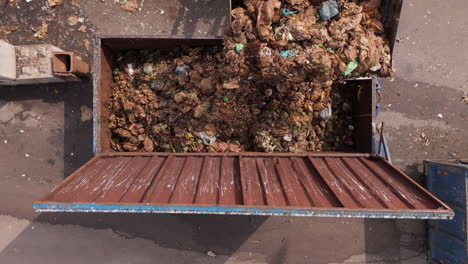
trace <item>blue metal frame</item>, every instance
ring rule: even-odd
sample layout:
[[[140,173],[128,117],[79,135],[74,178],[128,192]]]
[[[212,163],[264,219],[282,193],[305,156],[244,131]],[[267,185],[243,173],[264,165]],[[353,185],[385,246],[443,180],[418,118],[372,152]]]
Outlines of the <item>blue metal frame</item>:
[[[372,77],[373,81],[373,85],[374,83],[375,85],[376,94],[379,96],[379,100],[376,102],[375,109],[375,116],[373,117],[372,126],[372,132],[371,153],[375,153],[378,154],[377,150],[376,141],[376,136],[377,132],[375,122],[375,120],[378,116],[381,108],[379,103],[381,98],[381,91],[382,87],[376,76],[374,76]]]
[[[451,213],[447,212],[443,212],[438,213],[414,210],[410,212],[406,211],[378,210],[370,210],[366,212],[349,209],[323,208],[312,209],[290,208],[249,207],[247,206],[220,206],[172,205],[140,204],[108,204],[86,203],[34,203],[33,206],[38,212],[109,212],[146,213],[205,214],[242,215],[258,215],[281,216],[307,216],[330,217],[376,218],[433,219],[447,219],[451,217]]]
[[[429,221],[429,244],[431,263],[456,263],[468,263],[468,236],[467,232],[468,224],[468,219],[467,215],[468,209],[468,164],[464,164],[457,162],[447,162],[425,161],[425,171],[427,176],[428,190],[453,209],[455,213],[454,219],[450,221]]]
[[[97,101],[100,97],[95,95],[98,95],[99,80],[100,64],[99,56],[100,39],[98,38],[94,38],[93,41],[93,47],[94,45],[93,54],[93,63],[94,61],[92,77],[93,75],[93,133],[93,153],[97,153],[97,131],[98,127],[97,120],[98,113],[97,110],[99,102]]]

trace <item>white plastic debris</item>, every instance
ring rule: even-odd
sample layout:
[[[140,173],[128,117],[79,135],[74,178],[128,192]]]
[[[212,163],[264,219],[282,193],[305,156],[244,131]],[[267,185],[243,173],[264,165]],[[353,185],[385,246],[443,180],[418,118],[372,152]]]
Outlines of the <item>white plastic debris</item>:
[[[436,116],[441,119],[443,118],[443,115],[440,113]]]
[[[8,140],[4,140],[4,144],[7,144],[8,142]]]
[[[288,142],[292,141],[292,135],[286,135],[283,137],[283,141],[284,140]]]
[[[25,155],[26,157],[30,157],[30,156],[27,152]]]
[[[216,254],[214,252],[210,251],[209,252],[208,250],[207,255],[211,257],[216,257]]]
[[[130,63],[128,65],[127,63],[128,73],[131,77],[134,73],[133,65]]]
[[[381,70],[381,66],[382,65],[378,64],[374,66],[369,69],[374,72],[379,70],[380,68]]]
[[[190,68],[191,67],[185,64],[181,65],[183,66],[177,66],[175,70],[175,73],[178,74],[188,75],[188,71]]]
[[[210,145],[212,143],[216,141],[216,137],[215,136],[211,137],[207,136],[207,135],[203,130],[200,134],[201,139],[202,139],[204,144],[206,145]]]
[[[25,131],[21,129],[19,131],[20,133],[24,133]]]
[[[329,104],[328,103],[327,108],[324,109],[319,113],[322,118],[326,121],[332,116],[332,111],[331,104]]]
[[[153,69],[152,65],[145,65],[143,68],[143,72],[148,75],[151,75],[153,73],[154,69]]]

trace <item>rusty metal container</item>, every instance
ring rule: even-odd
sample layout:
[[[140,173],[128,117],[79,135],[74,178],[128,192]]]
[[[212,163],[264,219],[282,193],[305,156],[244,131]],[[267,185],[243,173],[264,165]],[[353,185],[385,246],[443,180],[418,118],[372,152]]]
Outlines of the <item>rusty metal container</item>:
[[[356,153],[213,153],[133,153],[113,152],[110,147],[110,131],[108,127],[109,103],[113,78],[112,71],[117,52],[130,49],[165,48],[182,45],[193,46],[221,45],[221,39],[200,38],[196,39],[143,37],[102,36],[98,38],[94,64],[95,73],[94,108],[94,144],[97,155],[34,205],[37,211],[94,212],[142,212],[165,213],[317,216],[338,217],[445,219],[454,217],[452,210],[405,174],[377,155],[371,154],[372,123],[375,112],[375,85],[372,79],[353,80],[353,116],[356,132]]]
[[[95,71],[94,110],[94,149],[96,153],[112,152],[110,145],[110,132],[108,125],[109,110],[108,109],[111,91],[111,85],[113,81],[112,72],[116,54],[121,51],[132,49],[148,49],[169,48],[182,45],[189,46],[205,46],[222,45],[222,39],[201,38],[191,39],[185,39],[181,37],[167,38],[168,37],[156,38],[153,36],[101,36],[97,41],[97,49],[96,58],[94,66]],[[355,151],[362,153],[371,153],[372,129],[373,118],[375,115],[376,95],[374,78],[364,78],[355,80],[348,81],[348,86],[353,89],[353,96],[352,101],[353,107],[353,121],[355,125],[356,132],[355,143]]]
[[[89,65],[76,57],[73,52],[53,52],[52,63],[52,67],[54,75],[68,77],[68,76],[83,75],[89,74]]]

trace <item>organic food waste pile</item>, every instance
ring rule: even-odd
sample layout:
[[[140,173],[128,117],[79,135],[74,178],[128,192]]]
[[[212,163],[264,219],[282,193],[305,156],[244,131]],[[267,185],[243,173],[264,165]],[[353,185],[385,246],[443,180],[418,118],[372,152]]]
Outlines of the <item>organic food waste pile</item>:
[[[378,10],[379,1],[356,2],[352,1],[262,0],[245,0],[243,6],[232,10],[232,23],[225,33],[224,45],[211,47],[178,47],[173,49],[130,51],[120,54],[113,72],[114,78],[110,107],[110,128],[112,132],[111,147],[117,151],[224,152],[257,151],[271,152],[339,151],[351,150],[353,144],[352,137],[354,128],[352,124],[350,91],[345,84],[337,85],[347,78],[375,75],[386,76],[391,73],[389,46],[383,35],[383,28]]]

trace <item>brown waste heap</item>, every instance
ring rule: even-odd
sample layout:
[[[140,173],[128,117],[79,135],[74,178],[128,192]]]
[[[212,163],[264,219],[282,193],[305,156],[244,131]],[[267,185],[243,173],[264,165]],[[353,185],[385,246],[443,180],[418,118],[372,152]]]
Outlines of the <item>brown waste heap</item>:
[[[310,1],[293,0],[281,1],[245,0],[243,6],[232,10],[232,23],[225,33],[224,47],[193,48],[179,47],[169,50],[144,50],[121,53],[117,61],[118,67],[113,71],[114,79],[110,106],[111,114],[109,120],[112,133],[111,148],[117,151],[218,152],[262,151],[268,152],[343,151],[351,150],[353,130],[349,90],[333,84],[347,78],[375,75],[385,76],[391,73],[389,45],[383,36],[383,28],[378,10],[379,1],[365,1],[361,3],[350,1]],[[339,13],[328,19],[334,12],[334,6]]]

